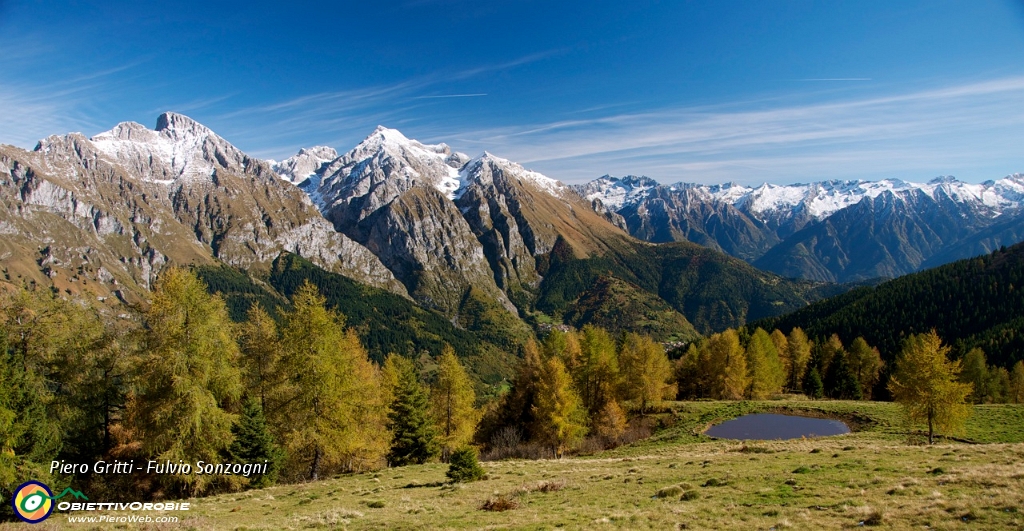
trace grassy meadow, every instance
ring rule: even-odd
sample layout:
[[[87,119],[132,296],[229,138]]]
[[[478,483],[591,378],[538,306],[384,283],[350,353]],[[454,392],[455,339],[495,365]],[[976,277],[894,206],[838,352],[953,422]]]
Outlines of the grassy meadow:
[[[486,480],[453,486],[445,483],[446,464],[432,464],[397,468],[193,500],[193,509],[181,523],[153,528],[222,529],[833,529],[864,527],[887,529],[1024,529],[1024,405],[977,406],[964,435],[929,446],[901,425],[898,406],[889,403],[787,400],[764,402],[671,402],[657,418],[661,428],[649,439],[600,454],[558,460],[485,462]],[[786,441],[717,441],[700,434],[708,425],[751,412],[800,413],[847,420],[855,432],[837,437]],[[39,528],[90,528],[55,514]]]

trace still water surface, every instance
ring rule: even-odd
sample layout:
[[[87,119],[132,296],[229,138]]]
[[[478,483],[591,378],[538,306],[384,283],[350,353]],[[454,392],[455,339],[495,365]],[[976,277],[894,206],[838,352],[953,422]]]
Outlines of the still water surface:
[[[775,440],[794,439],[804,437],[814,437],[829,436],[849,433],[850,429],[845,423],[835,420],[776,414],[749,414],[710,427],[704,434],[716,438],[745,440]]]

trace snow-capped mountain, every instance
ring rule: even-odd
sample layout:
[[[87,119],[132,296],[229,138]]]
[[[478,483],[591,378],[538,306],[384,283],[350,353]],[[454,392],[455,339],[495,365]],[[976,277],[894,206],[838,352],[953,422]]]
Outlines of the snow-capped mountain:
[[[295,155],[280,162],[270,160],[271,167],[280,177],[296,185],[300,185],[311,178],[315,178],[322,167],[338,157],[337,151],[333,148],[322,146],[317,146],[309,148],[303,148]]]
[[[825,181],[808,184],[779,185],[767,183],[754,187],[730,183],[718,185],[702,185],[690,183],[680,183],[664,186],[647,177],[628,176],[623,178],[605,176],[576,188],[588,200],[598,200],[608,209],[615,211],[641,203],[661,189],[677,192],[692,190],[707,199],[729,204],[766,222],[773,218],[793,218],[799,211],[819,221],[866,198],[873,199],[885,193],[900,197],[917,190],[933,198],[943,194],[958,202],[970,203],[989,208],[992,216],[997,216],[1004,210],[1017,210],[1024,204],[1024,174],[1015,174],[999,180],[975,184],[960,181],[953,177],[939,177],[926,183],[913,183],[895,179],[876,181]]]
[[[317,169],[302,179],[285,177],[301,187],[339,231],[368,246],[420,302],[450,314],[457,314],[470,290],[479,297],[490,299],[513,312],[508,290],[535,289],[541,279],[535,268],[535,257],[551,251],[561,227],[578,226],[573,232],[592,236],[573,239],[581,255],[597,250],[605,244],[595,244],[593,236],[606,228],[620,238],[626,235],[600,219],[569,186],[487,152],[473,159],[442,144],[431,145],[407,138],[399,131],[380,126],[351,150],[329,161],[317,159],[304,167]]]
[[[624,329],[666,318],[667,327],[654,327],[670,338],[687,319],[703,333],[799,307],[834,288],[782,279],[749,264],[788,276],[840,281],[896,275],[1024,239],[1024,177],[1019,175],[975,185],[944,177],[927,183],[836,181],[791,186],[663,185],[645,177],[603,178],[575,188],[487,152],[471,159],[443,144],[427,145],[380,126],[347,153],[324,147],[307,148],[281,162],[255,159],[189,117],[167,112],[152,130],[136,123],[123,123],[90,139],[76,133],[47,137],[32,152],[0,145],[0,265],[11,282],[34,282],[61,290],[127,300],[142,293],[163,268],[171,264],[227,264],[248,270],[265,270],[281,252],[297,253],[328,269],[409,297],[465,328],[501,326],[524,331],[519,312],[542,311],[580,325],[600,317],[629,320]]]
[[[245,172],[247,164],[260,164],[260,160],[249,157],[206,127],[185,116],[173,113],[164,113],[158,119],[155,129],[151,130],[140,124],[133,122],[120,123],[111,130],[94,136],[90,140],[95,147],[114,161],[147,181],[169,184],[181,179],[207,179],[218,169],[241,173]],[[48,142],[44,139],[36,150],[48,153]]]
[[[78,133],[47,137],[32,152],[0,145],[0,224],[3,228],[4,267],[9,276],[108,299],[138,296],[167,265],[211,264],[217,261],[243,268],[266,268],[283,250],[299,254],[328,269],[404,294],[404,288],[368,249],[332,229],[302,191],[278,178],[266,163],[242,152],[204,126],[184,116],[167,112],[159,117],[153,131],[130,121],[89,139]]]
[[[1024,236],[1024,224],[1012,221],[1024,214],[1024,175],[1018,174],[974,185],[949,177],[940,177],[926,183],[913,183],[895,179],[876,181],[826,181],[808,184],[745,186],[732,183],[713,185],[682,183],[664,186],[646,177],[604,177],[575,188],[599,211],[620,215],[632,235],[651,241],[671,241],[685,239],[720,249],[780,274],[822,280],[845,281],[904,274],[931,263],[931,256],[964,257],[947,250],[962,247],[964,253],[992,251],[987,247],[1014,243]],[[1004,227],[981,246],[964,244],[996,222]]]

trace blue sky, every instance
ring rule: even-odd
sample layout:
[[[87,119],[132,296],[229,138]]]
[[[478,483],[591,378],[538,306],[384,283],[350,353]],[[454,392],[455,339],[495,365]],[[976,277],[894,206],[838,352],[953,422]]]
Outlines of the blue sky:
[[[40,137],[72,131],[93,135],[126,120],[153,126],[158,114],[169,109],[194,117],[252,155],[281,160],[301,147],[323,144],[347,151],[380,123],[426,142],[444,142],[472,156],[486,150],[567,182],[582,182],[602,175],[646,174],[662,182],[792,183],[827,179],[892,178],[921,181],[945,174],[976,182],[1024,171],[1024,0],[835,1],[785,0],[587,2],[431,0],[317,3],[303,2],[58,2],[0,0],[0,142],[31,148]]]

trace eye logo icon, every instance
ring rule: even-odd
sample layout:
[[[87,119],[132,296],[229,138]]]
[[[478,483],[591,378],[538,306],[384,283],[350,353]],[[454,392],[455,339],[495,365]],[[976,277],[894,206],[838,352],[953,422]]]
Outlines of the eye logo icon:
[[[40,523],[50,516],[54,508],[53,494],[47,485],[37,481],[28,481],[17,488],[11,501],[15,514],[22,520],[28,523]]]

